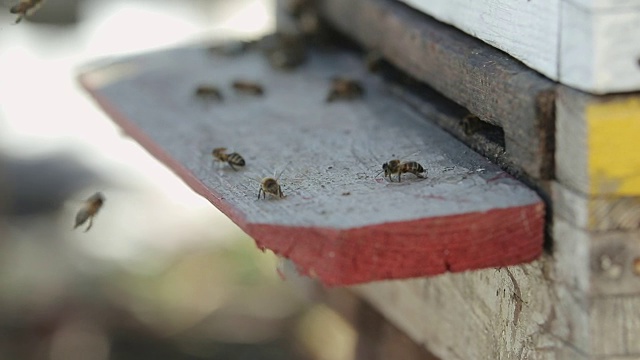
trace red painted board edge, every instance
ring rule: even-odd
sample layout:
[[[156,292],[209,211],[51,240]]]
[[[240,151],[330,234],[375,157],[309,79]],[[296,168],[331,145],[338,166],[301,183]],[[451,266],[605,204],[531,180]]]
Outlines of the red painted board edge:
[[[80,83],[91,95],[112,120],[156,158],[171,169],[196,192],[206,198],[253,238],[260,249],[268,249],[293,261],[301,274],[316,278],[327,286],[344,286],[376,281],[438,275],[444,273],[521,264],[536,259],[543,252],[544,226],[544,206],[542,202],[517,207],[383,224],[350,229],[337,229],[310,227],[297,227],[250,223],[218,194],[202,183],[177,161],[167,154],[104,98],[85,79],[85,73],[78,76]],[[424,236],[424,228],[428,229],[429,236]],[[401,233],[401,241],[396,240]],[[441,240],[446,235],[447,241]]]

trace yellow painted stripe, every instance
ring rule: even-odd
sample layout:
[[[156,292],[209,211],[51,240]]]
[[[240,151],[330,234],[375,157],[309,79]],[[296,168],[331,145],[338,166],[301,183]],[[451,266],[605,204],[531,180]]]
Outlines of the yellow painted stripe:
[[[594,104],[589,105],[586,110],[588,129],[588,160],[590,183],[590,194],[640,195],[640,98],[634,97],[621,101],[613,101]]]

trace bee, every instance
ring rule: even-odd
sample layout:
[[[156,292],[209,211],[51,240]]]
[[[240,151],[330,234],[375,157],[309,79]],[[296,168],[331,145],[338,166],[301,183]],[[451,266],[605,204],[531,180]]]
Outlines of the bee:
[[[100,192],[96,192],[95,194],[88,198],[85,202],[84,206],[80,209],[76,215],[74,229],[75,229],[84,224],[88,219],[89,223],[88,226],[85,230],[86,233],[92,226],[94,217],[104,204],[105,200],[104,196]]]
[[[279,70],[293,70],[307,61],[307,49],[304,38],[300,35],[286,34],[276,34],[274,35],[264,37],[261,42],[265,54],[268,61],[272,68]]]
[[[229,57],[233,57],[238,56],[244,53],[250,49],[256,46],[258,42],[255,40],[244,40],[240,41],[227,42],[222,44],[217,44],[213,46],[208,47],[207,50],[211,54],[224,56]]]
[[[262,194],[264,200],[268,194],[274,197],[283,198],[286,196],[283,194],[281,186],[278,181],[280,177],[284,172],[288,164],[281,171],[276,177],[275,172],[273,177],[266,177],[261,180],[259,189],[258,194],[258,200]],[[249,178],[252,180],[256,181],[256,180]]]
[[[364,62],[369,72],[374,73],[378,72],[384,63],[384,59],[382,55],[379,51],[375,50],[370,50],[364,57]]]
[[[24,17],[29,16],[36,12],[44,2],[46,0],[22,0],[17,4],[10,8],[10,14],[18,14],[15,24],[20,23]]]
[[[362,86],[358,81],[351,79],[341,77],[337,77],[331,80],[333,81],[326,99],[326,102],[332,102],[336,100],[352,100],[360,98],[364,95],[364,90]]]
[[[278,182],[278,179],[270,177],[266,177],[261,180],[259,191],[258,194],[258,198],[259,200],[262,194],[265,199],[267,194],[281,198],[285,197],[282,191],[281,186]]]
[[[223,147],[218,148],[214,148],[212,151],[212,155],[217,161],[224,162],[228,163],[231,168],[236,171],[238,170],[234,166],[245,167],[245,161],[242,156],[235,152],[228,154],[226,152],[227,148]]]
[[[471,114],[467,114],[469,115],[464,116],[461,121],[461,125],[466,136],[470,136],[482,130],[487,125],[475,115]]]
[[[214,86],[208,85],[199,85],[195,91],[195,96],[196,96],[204,100],[211,101],[211,100],[222,101],[223,97],[220,90]]]
[[[411,173],[419,178],[423,178],[426,176],[422,175],[425,171],[422,165],[415,161],[407,161],[407,162],[396,159],[394,159],[387,162],[382,165],[382,171],[384,172],[384,176],[389,178],[390,181],[392,181],[392,174],[398,174],[398,182],[401,182],[401,175],[404,173]]]
[[[263,95],[264,91],[262,86],[260,84],[252,82],[241,80],[237,80],[232,83],[232,87],[236,90],[236,92],[242,93],[250,95],[259,96]]]

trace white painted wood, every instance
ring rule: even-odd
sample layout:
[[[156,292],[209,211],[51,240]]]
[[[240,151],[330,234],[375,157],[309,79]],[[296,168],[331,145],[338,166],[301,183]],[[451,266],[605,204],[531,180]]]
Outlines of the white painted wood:
[[[559,8],[558,0],[517,1],[507,0],[400,0],[411,6],[436,18],[441,21],[452,25],[510,54],[532,68],[553,79],[557,79],[558,40]]]
[[[636,40],[640,35],[640,8],[627,11],[588,11],[572,3],[564,1],[562,5],[562,22],[559,78],[561,83],[586,91],[598,94],[617,92],[634,91],[640,89],[640,66],[638,62],[640,55],[640,42]]]
[[[630,8],[640,8],[640,0],[565,0],[567,1],[588,9],[595,10],[606,10],[604,9],[613,10],[630,10]]]
[[[479,0],[400,0],[405,3],[439,20],[452,25],[508,53],[532,68],[552,79],[584,91],[597,94],[615,93],[640,90],[640,41],[640,0],[541,0],[537,1]]]

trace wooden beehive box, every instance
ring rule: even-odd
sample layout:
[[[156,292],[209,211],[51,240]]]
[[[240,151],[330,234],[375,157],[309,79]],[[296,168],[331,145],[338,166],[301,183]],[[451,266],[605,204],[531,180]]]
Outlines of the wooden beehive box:
[[[638,41],[632,40],[640,33],[638,1],[567,1],[559,0],[520,2],[482,1],[359,0],[348,2],[324,0],[319,4],[327,21],[367,49],[382,53],[388,61],[465,107],[485,121],[504,128],[506,152],[494,156],[484,143],[462,132],[459,124],[445,117],[435,120],[457,137],[534,186],[549,203],[552,246],[539,260],[531,264],[428,279],[366,285],[356,290],[419,343],[424,343],[442,359],[502,358],[507,359],[628,359],[640,357],[640,231],[640,156],[637,139],[640,135],[640,74]],[[413,94],[401,94],[405,100],[420,109],[423,100]]]
[[[124,129],[254,237],[258,244],[294,261],[299,271],[330,285],[348,285],[417,343],[424,344],[441,359],[630,359],[640,357],[640,160],[636,138],[640,138],[640,70],[637,40],[640,2],[633,0],[453,1],[387,0],[317,0],[311,11],[368,51],[381,55],[394,69],[412,77],[410,83],[367,71],[360,56],[342,49],[312,52],[307,63],[293,73],[274,70],[255,51],[233,58],[209,55],[202,47],[190,47],[109,62],[85,72],[81,82]],[[392,183],[377,174],[383,162],[416,152],[413,159],[426,167],[426,180],[406,174],[403,183]],[[364,84],[366,96],[358,101],[325,103],[332,76],[353,76]],[[216,166],[209,153],[215,146],[227,146],[247,157],[247,166],[240,172]],[[257,200],[258,179],[281,169],[285,199]],[[265,84],[266,95],[259,99],[233,93],[228,84],[239,77]],[[210,82],[223,90],[224,101],[204,104],[192,96],[195,86]],[[295,31],[302,12],[278,19],[281,27]],[[542,252],[543,224],[551,235],[548,250]],[[480,126],[468,128],[468,114],[476,115]],[[280,1],[281,12],[287,11],[294,2]],[[549,211],[544,225],[543,199]]]
[[[294,261],[301,273],[317,278],[326,285],[345,285],[517,264],[535,259],[542,253],[544,209],[541,199],[531,190],[459,142],[390,94],[383,79],[368,72],[361,58],[345,51],[311,51],[307,63],[292,73],[272,69],[260,51],[250,50],[232,57],[213,54],[204,47],[194,46],[118,60],[83,73],[81,82],[121,127],[220,209],[256,240],[258,246]],[[361,100],[326,102],[332,77],[345,76],[359,79],[366,93]],[[382,163],[418,152],[406,158],[424,165],[426,178],[404,173],[402,182],[384,177]],[[213,147],[227,147],[244,155],[247,165],[238,171],[219,166],[210,155]],[[285,198],[258,198],[261,178],[281,172],[280,181]],[[256,81],[265,86],[263,97],[235,93],[230,84],[236,79]],[[199,84],[214,84],[222,93],[222,100],[204,101],[194,93]]]

